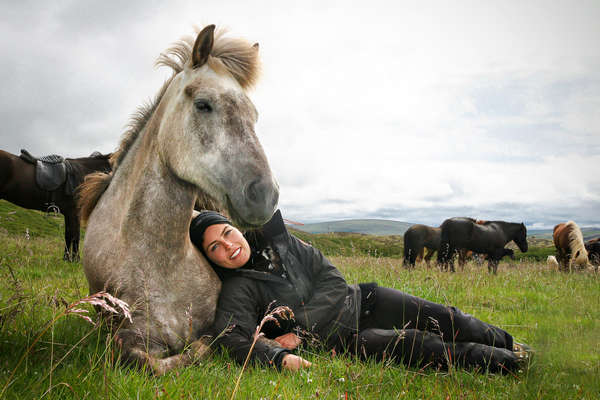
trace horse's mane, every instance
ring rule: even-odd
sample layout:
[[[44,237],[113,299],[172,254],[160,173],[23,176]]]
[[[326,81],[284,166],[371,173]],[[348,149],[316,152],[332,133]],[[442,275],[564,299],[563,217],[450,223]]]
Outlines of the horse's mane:
[[[568,237],[571,254],[576,254],[579,250],[579,257],[583,257],[584,255],[587,260],[587,251],[585,248],[583,237],[581,230],[575,222],[571,220],[565,224],[565,228],[568,229]]]
[[[155,63],[156,66],[166,66],[172,69],[173,74],[163,85],[155,97],[149,102],[139,107],[132,115],[120,142],[119,148],[109,157],[112,170],[111,174],[97,173],[87,175],[79,191],[78,200],[81,222],[85,223],[103,193],[109,185],[114,173],[152,116],[168,87],[175,76],[191,63],[191,55],[195,40],[193,36],[185,36],[160,55]],[[257,48],[258,44],[252,45],[244,39],[225,37],[226,29],[217,29],[214,34],[214,43],[207,62],[210,68],[219,73],[228,73],[238,82],[243,89],[249,89],[257,82],[260,71],[260,65]],[[195,28],[197,34],[201,29]]]

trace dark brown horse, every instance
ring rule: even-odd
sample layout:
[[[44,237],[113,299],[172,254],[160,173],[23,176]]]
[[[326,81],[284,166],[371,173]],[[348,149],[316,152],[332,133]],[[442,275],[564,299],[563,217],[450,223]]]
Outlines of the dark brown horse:
[[[588,253],[588,258],[591,264],[596,267],[597,270],[600,265],[600,238],[595,238],[585,242],[585,248]]]
[[[64,259],[70,261],[79,261],[79,256],[80,224],[76,207],[75,190],[87,174],[98,171],[110,171],[109,158],[111,154],[103,155],[96,153],[89,157],[79,158],[68,158],[61,162],[59,157],[55,157],[52,163],[46,166],[41,160],[39,166],[37,160],[26,152],[21,157],[10,153],[0,150],[0,199],[4,199],[21,207],[48,212],[54,211],[63,214],[65,222],[65,240]],[[39,169],[45,169],[51,170],[55,168],[61,170],[57,177],[47,171],[46,177],[54,182],[40,181],[42,173]]]
[[[430,259],[436,251],[438,251],[440,244],[440,228],[436,228],[419,224],[411,226],[405,233],[403,237],[404,243],[404,265],[408,267],[414,267],[417,258],[423,258],[423,254],[424,248],[427,248],[427,253],[424,258],[427,265],[429,266]]]
[[[503,248],[512,239],[522,252],[526,252],[528,248],[526,237],[527,233],[525,225],[521,223],[513,223],[502,221],[487,221],[480,223],[472,218],[456,217],[445,220],[441,226],[441,241],[437,261],[442,269],[449,268],[454,273],[453,257],[457,249],[466,249],[481,254],[486,254],[488,259],[488,271],[496,274],[499,260],[506,255],[511,255]]]

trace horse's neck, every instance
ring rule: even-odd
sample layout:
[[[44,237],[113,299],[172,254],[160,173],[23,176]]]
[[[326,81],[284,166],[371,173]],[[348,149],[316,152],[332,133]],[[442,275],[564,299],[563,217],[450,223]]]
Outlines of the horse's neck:
[[[501,221],[495,223],[500,224],[501,227],[503,232],[506,237],[506,243],[518,237],[518,233],[520,230],[520,223],[514,223]]]
[[[196,195],[192,188],[174,176],[161,161],[157,153],[146,148],[142,150],[139,142],[116,171],[110,186],[115,191],[111,194],[116,203],[112,205],[120,209],[119,224],[123,236],[130,240],[142,240],[146,243],[153,243],[153,248],[149,251],[167,248],[173,249],[180,248],[184,245],[189,234],[189,226]]]

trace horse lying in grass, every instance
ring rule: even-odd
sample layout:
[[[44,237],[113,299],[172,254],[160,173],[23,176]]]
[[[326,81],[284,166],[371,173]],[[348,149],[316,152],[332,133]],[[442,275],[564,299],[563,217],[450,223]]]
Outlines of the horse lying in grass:
[[[103,155],[99,153],[94,153],[88,157],[76,158],[64,158],[56,155],[38,158],[32,156],[26,151],[22,150],[21,156],[16,155],[0,150],[0,199],[4,199],[21,207],[38,210],[45,212],[58,212],[64,215],[65,229],[65,245],[63,259],[67,261],[79,261],[80,221],[78,216],[75,196],[77,188],[84,180],[85,175],[98,171],[107,172],[111,170],[109,162],[110,154]]]
[[[511,255],[503,248],[508,242],[513,241],[523,253],[529,249],[526,238],[527,232],[524,223],[514,223],[502,221],[485,221],[479,224],[474,218],[456,217],[445,220],[441,226],[441,241],[437,259],[439,267],[454,272],[453,257],[457,250],[463,248],[481,254],[488,255],[488,272],[496,274],[499,261],[504,255]]]
[[[244,40],[228,38],[209,24],[195,38],[185,38],[159,57],[157,64],[171,67],[174,72],[151,104],[139,111],[114,156],[112,174],[98,174],[87,177],[81,195],[82,219],[87,220],[83,264],[91,294],[104,289],[132,306],[132,322],[123,320],[115,335],[122,348],[123,359],[161,374],[175,367],[187,365],[206,355],[209,343],[201,338],[213,321],[221,283],[216,274],[190,240],[189,229],[194,208],[222,210],[229,214],[235,224],[242,227],[259,227],[270,219],[276,208],[279,190],[254,130],[258,114],[246,93],[258,78],[258,45],[252,45]]]
[[[572,272],[573,268],[584,269],[588,266],[589,262],[588,258],[588,254],[584,244],[582,232],[574,221],[569,221],[565,223],[560,223],[555,226],[553,232],[553,239],[557,253],[556,257],[559,264],[559,270],[564,271]]]

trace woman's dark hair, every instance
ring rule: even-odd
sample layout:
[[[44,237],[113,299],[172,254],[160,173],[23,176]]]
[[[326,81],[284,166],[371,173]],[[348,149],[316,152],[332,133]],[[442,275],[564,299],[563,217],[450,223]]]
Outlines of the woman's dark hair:
[[[207,228],[212,225],[219,224],[227,224],[232,225],[230,221],[224,216],[217,212],[208,210],[200,212],[197,216],[192,219],[189,230],[190,234],[190,239],[204,254],[204,250],[202,245],[203,241],[203,236]]]
[[[190,227],[190,238],[192,242],[200,251],[222,281],[235,273],[235,270],[224,268],[214,263],[206,254],[202,245],[204,233],[209,226],[217,224],[228,224],[234,226],[226,217],[215,211],[201,211],[192,221]],[[265,238],[260,229],[245,232],[244,236],[248,242],[251,249],[251,256],[249,262],[243,268],[252,263],[252,260],[255,249],[262,249],[265,245]]]

